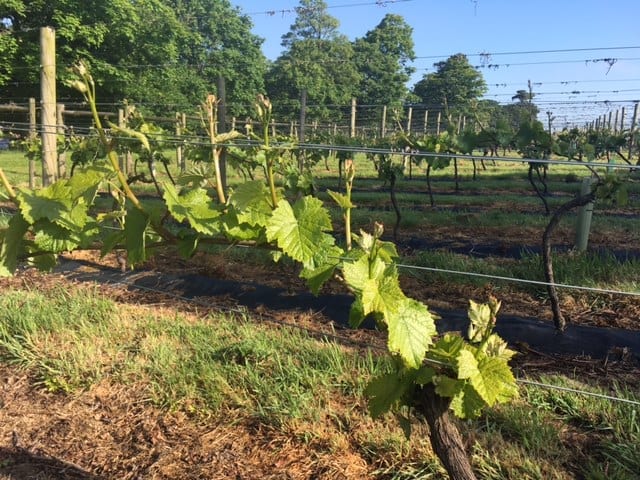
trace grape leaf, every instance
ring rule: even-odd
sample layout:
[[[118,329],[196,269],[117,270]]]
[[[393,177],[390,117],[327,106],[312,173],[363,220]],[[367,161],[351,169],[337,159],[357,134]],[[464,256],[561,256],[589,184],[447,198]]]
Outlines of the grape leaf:
[[[17,266],[17,257],[21,246],[21,242],[29,227],[29,223],[23,218],[22,214],[17,213],[10,220],[7,229],[2,232],[0,251],[0,276],[12,276]]]
[[[187,221],[192,228],[198,232],[207,235],[214,235],[220,233],[220,228],[219,219],[221,212],[211,206],[212,202],[205,189],[199,188],[190,190],[180,195],[172,184],[168,183],[164,185],[165,190],[164,197],[167,207],[175,219],[179,221]]]
[[[269,192],[262,181],[250,181],[235,187],[229,197],[229,204],[234,206],[237,211],[237,214],[239,223],[246,223],[253,226],[265,226],[271,214],[272,210],[269,198]]]
[[[517,394],[517,390],[513,376],[507,364],[503,359],[495,357],[487,357],[482,352],[478,352],[480,356],[479,361],[470,350],[462,349],[458,357],[458,378],[463,379],[468,379],[469,383],[480,397],[487,405],[492,406],[499,400],[510,398]]]
[[[53,254],[43,254],[28,258],[28,264],[35,266],[38,270],[43,271],[50,271],[56,266],[57,260],[57,255]]]
[[[187,259],[192,257],[197,248],[199,239],[199,235],[186,235],[182,238],[178,239],[177,244],[177,250],[181,257]]]
[[[469,340],[476,343],[481,342],[492,329],[494,325],[494,320],[490,306],[485,303],[477,303],[472,300],[469,300],[468,316],[470,320],[470,323],[468,333]]]
[[[465,419],[470,418],[475,418],[479,416],[486,405],[482,398],[478,394],[476,390],[469,384],[464,384],[460,390],[452,399],[450,406],[451,409],[457,417]]]
[[[371,415],[374,419],[379,417],[391,409],[395,403],[399,401],[406,391],[409,384],[401,378],[398,372],[394,372],[377,377],[370,381],[365,390],[365,394],[368,399],[368,408]]]
[[[63,181],[58,181],[47,187],[33,192],[25,189],[21,189],[18,194],[18,201],[20,210],[24,219],[31,224],[41,219],[46,218],[52,221],[59,219],[64,212],[68,212],[72,207],[72,199],[71,195],[72,189]]]
[[[125,226],[124,230],[125,238],[125,244],[127,251],[127,258],[130,264],[133,265],[140,263],[146,260],[146,242],[145,231],[150,221],[149,217],[143,212],[136,208],[132,208],[127,211],[125,219]]]
[[[71,251],[77,248],[81,241],[80,237],[77,233],[61,227],[57,224],[46,221],[40,221],[36,223],[35,228],[37,231],[34,240],[35,245],[42,251],[54,253],[60,253],[66,251]]]
[[[327,190],[328,195],[332,198],[341,209],[344,210],[355,208],[355,206],[346,195],[330,190]]]
[[[334,245],[327,249],[319,249],[314,259],[313,263],[316,267],[304,267],[299,276],[307,281],[307,284],[314,295],[318,294],[320,289],[325,282],[332,277],[335,270],[339,264],[344,251],[338,246]]]
[[[436,333],[436,329],[434,319],[424,304],[412,299],[404,298],[399,307],[397,313],[384,316],[389,330],[388,347],[391,352],[398,353],[409,367],[414,368],[420,367],[426,352],[432,344],[432,338]]]
[[[326,233],[332,229],[330,218],[321,201],[313,197],[303,197],[292,206],[285,200],[280,201],[278,207],[273,211],[266,228],[267,237],[268,241],[275,241],[280,249],[291,258],[302,263],[304,267],[311,268],[315,267],[315,258],[318,250],[332,247],[335,243],[335,239]]]

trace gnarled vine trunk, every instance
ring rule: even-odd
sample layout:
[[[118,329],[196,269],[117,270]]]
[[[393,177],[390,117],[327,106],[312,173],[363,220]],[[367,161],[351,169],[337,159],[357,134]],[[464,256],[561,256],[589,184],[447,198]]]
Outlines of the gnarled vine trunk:
[[[451,399],[439,396],[436,392],[433,384],[428,384],[417,391],[416,400],[416,407],[425,417],[429,426],[431,443],[434,450],[452,480],[477,480],[475,476],[461,436],[456,425],[452,420],[449,413],[449,407]]]
[[[575,208],[586,205],[595,200],[595,192],[576,197],[570,201],[560,206],[553,214],[543,234],[543,244],[542,253],[545,279],[548,284],[547,289],[550,299],[553,315],[554,325],[558,331],[564,331],[566,327],[566,321],[561,311],[559,299],[555,285],[555,279],[553,269],[551,250],[551,236],[564,214]]]

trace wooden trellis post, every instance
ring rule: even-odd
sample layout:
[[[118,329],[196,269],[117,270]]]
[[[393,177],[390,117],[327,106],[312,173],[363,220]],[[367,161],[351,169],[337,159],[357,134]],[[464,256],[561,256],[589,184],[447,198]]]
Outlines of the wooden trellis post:
[[[55,182],[57,178],[57,153],[56,142],[57,138],[56,115],[56,75],[55,42],[55,31],[50,27],[41,27],[40,32],[41,62],[41,121],[42,163],[43,186],[47,186]]]
[[[350,138],[354,138],[356,135],[356,99],[352,97],[351,102],[351,110],[350,127],[349,134]]]
[[[64,116],[65,105],[58,103],[56,106],[56,112],[57,134],[60,135],[65,135],[65,130],[64,121],[63,114]],[[59,178],[66,178],[67,174],[66,161],[66,153],[67,152],[63,151],[57,155],[57,171]]]
[[[29,140],[34,141],[37,136],[36,125],[37,121],[36,108],[36,98],[29,98]],[[28,163],[29,177],[29,187],[34,190],[35,187],[35,159],[31,156]]]

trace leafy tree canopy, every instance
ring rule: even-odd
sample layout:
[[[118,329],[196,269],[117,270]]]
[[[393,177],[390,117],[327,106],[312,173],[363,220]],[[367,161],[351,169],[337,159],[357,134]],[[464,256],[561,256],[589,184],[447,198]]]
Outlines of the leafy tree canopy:
[[[406,98],[408,93],[407,84],[411,75],[415,69],[408,64],[415,58],[412,34],[412,29],[401,16],[388,13],[376,27],[354,42],[358,70],[362,76],[357,95],[359,103],[374,105],[400,105]]]
[[[454,113],[468,113],[473,102],[480,98],[487,90],[487,86],[481,73],[472,66],[465,55],[460,53],[450,57],[445,61],[434,64],[437,72],[426,74],[414,87],[414,92],[421,100],[425,104],[432,108],[442,108],[448,116]]]
[[[355,67],[353,47],[349,40],[337,30],[339,24],[338,20],[326,13],[326,3],[321,0],[302,0],[296,10],[298,15],[289,32],[283,36],[283,46],[287,48],[274,63],[266,77],[267,92],[274,102],[275,110],[281,118],[294,118],[299,111],[301,94],[306,92],[310,115],[319,119],[328,118],[331,105],[345,105],[354,94],[359,81],[359,75]]]
[[[38,96],[39,74],[39,27],[50,26],[56,29],[56,47],[59,76],[65,78],[65,67],[80,59],[89,64],[100,87],[100,103],[119,102],[126,98],[155,112],[166,113],[200,104],[205,93],[214,91],[218,75],[228,76],[227,94],[231,105],[246,105],[249,98],[262,88],[262,75],[267,64],[260,50],[262,40],[251,33],[251,22],[226,0],[109,0],[0,0],[0,15],[5,35],[0,35],[0,84],[6,83],[5,91],[11,98],[23,100],[31,96]],[[61,98],[68,92],[59,92]]]

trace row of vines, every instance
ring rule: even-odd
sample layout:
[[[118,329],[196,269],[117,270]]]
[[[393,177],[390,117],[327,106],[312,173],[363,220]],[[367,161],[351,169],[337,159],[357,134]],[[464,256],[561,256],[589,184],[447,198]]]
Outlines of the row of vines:
[[[88,135],[61,135],[58,152],[68,154],[72,164],[71,173],[38,190],[13,186],[0,168],[0,181],[16,212],[0,235],[0,275],[13,275],[19,263],[24,261],[44,270],[52,269],[61,253],[81,249],[97,249],[104,253],[124,250],[129,266],[136,267],[160,249],[169,249],[190,258],[201,246],[214,243],[253,245],[271,249],[275,262],[284,255],[301,264],[301,276],[315,294],[326,281],[336,277],[355,298],[348,317],[354,329],[371,317],[385,334],[394,370],[371,381],[367,389],[371,413],[375,418],[392,409],[410,432],[409,411],[427,420],[434,449],[453,479],[475,479],[460,436],[448,416],[450,411],[460,418],[476,417],[488,406],[509,401],[517,395],[516,383],[508,363],[514,353],[493,330],[500,301],[491,297],[486,304],[469,303],[470,326],[465,336],[449,334],[437,338],[434,317],[426,305],[405,295],[400,287],[395,244],[383,239],[383,227],[378,223],[372,232],[351,232],[352,189],[358,178],[354,155],[362,151],[371,158],[380,177],[388,183],[399,223],[400,213],[394,198],[394,185],[400,175],[412,175],[413,166],[426,165],[427,181],[431,170],[457,166],[458,158],[482,150],[487,154],[472,161],[491,161],[507,150],[516,150],[529,160],[529,179],[538,192],[544,192],[545,162],[553,155],[584,162],[595,178],[590,191],[571,200],[552,214],[547,233],[549,237],[560,215],[577,206],[600,199],[623,198],[627,172],[599,173],[590,161],[619,159],[631,165],[632,155],[622,150],[638,144],[637,133],[572,130],[551,136],[537,121],[523,122],[517,131],[480,126],[457,133],[453,129],[436,136],[413,136],[399,130],[389,137],[369,141],[359,138],[318,138],[311,144],[300,144],[288,137],[272,136],[272,105],[268,99],[259,95],[255,103],[257,126],[248,125],[243,131],[218,132],[217,97],[209,96],[202,105],[200,127],[177,136],[151,124],[132,108],[126,125],[104,124],[97,110],[95,83],[84,65],[76,65],[72,85],[82,93],[92,110],[93,127]],[[335,237],[328,207],[314,195],[311,166],[331,159],[339,163],[340,190],[327,192],[343,214],[345,237]],[[192,164],[175,178],[170,173],[167,151],[179,146]],[[150,182],[158,195],[152,203],[135,193],[135,182]],[[225,178],[225,165],[232,165],[246,180],[229,190]],[[36,157],[39,151],[36,140],[26,140],[27,154]],[[110,206],[96,200],[103,192],[110,192]],[[157,174],[157,168],[165,168],[167,181]],[[553,285],[553,271],[549,269],[548,281]],[[128,165],[125,159],[133,153],[134,160]]]

